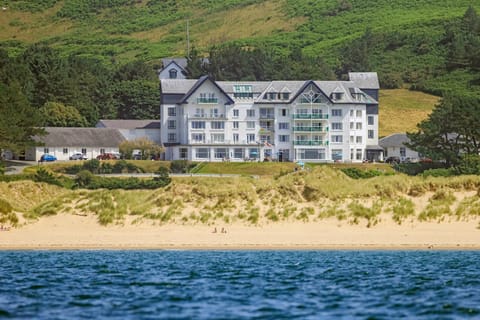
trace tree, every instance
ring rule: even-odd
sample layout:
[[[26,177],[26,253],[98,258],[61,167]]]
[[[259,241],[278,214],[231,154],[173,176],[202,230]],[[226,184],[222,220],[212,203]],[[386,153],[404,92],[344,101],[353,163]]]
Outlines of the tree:
[[[85,118],[81,115],[77,109],[71,106],[66,106],[61,103],[51,102],[47,102],[41,109],[40,107],[40,112],[42,115],[44,123],[44,126],[59,127],[83,127],[87,126],[87,122]]]
[[[136,150],[140,151],[141,157],[144,160],[149,159],[153,156],[158,157],[163,151],[164,153],[164,148],[150,140],[147,138],[143,137],[132,140],[127,140],[121,143],[119,147],[120,151],[127,159],[131,159],[134,151]]]
[[[160,92],[158,85],[158,81],[138,80],[133,80],[131,81],[121,81],[116,84],[114,96],[116,102],[115,103],[117,107],[117,118],[124,119],[157,119],[159,114]]]
[[[20,86],[16,84],[7,85],[0,83],[0,150],[7,149],[16,152],[22,152],[27,148],[39,144],[34,140],[34,136],[45,134],[45,130],[41,128],[41,119],[36,109],[31,108],[26,98],[22,93]]]
[[[459,164],[463,155],[478,155],[480,152],[480,128],[477,123],[480,123],[480,99],[476,97],[460,96],[446,96],[441,100],[440,104],[436,106],[428,118],[417,125],[419,130],[415,133],[407,133],[411,141],[409,147],[433,159],[442,160],[446,161],[447,166],[455,166]]]

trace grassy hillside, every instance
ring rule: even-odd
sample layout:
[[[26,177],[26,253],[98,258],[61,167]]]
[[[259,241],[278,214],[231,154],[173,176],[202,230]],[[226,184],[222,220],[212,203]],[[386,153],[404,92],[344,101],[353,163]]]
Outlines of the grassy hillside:
[[[379,136],[385,136],[400,132],[412,132],[416,130],[416,124],[425,119],[439,101],[438,97],[420,92],[403,89],[396,89],[392,90],[381,90],[379,100],[380,104],[379,121]]]

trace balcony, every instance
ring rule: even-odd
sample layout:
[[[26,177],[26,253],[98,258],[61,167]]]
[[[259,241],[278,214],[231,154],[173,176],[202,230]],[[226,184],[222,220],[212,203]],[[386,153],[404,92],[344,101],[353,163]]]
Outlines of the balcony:
[[[271,113],[267,114],[260,114],[260,119],[275,119],[275,117],[274,113]]]
[[[302,146],[328,146],[330,142],[326,141],[308,140],[295,140],[297,141],[293,141],[294,146],[295,145]]]
[[[306,114],[293,114],[293,119],[329,119],[328,114],[315,114],[317,113],[312,114],[308,114],[304,113]]]
[[[225,114],[218,114],[212,113],[210,114],[203,113],[199,114],[194,114],[189,117],[192,118],[197,118],[208,119],[212,119],[225,118]]]
[[[308,126],[294,126],[293,129],[294,132],[328,132],[330,128],[326,127]]]
[[[218,98],[210,97],[212,98],[204,98],[200,97],[202,98],[197,98],[197,104],[218,104]]]

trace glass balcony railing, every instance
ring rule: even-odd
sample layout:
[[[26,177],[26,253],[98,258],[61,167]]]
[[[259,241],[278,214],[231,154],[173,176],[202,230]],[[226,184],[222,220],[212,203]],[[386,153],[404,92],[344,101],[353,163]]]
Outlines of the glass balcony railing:
[[[293,131],[300,132],[328,132],[330,128],[326,127],[307,126],[294,126],[293,129]]]
[[[297,140],[293,142],[294,145],[305,146],[328,146],[329,142],[327,141],[308,140],[307,140]]]
[[[328,114],[315,114],[317,113],[311,114],[304,113],[302,114],[293,114],[293,118],[296,119],[329,119]]]
[[[197,98],[197,103],[200,104],[217,104],[218,102],[218,98]]]
[[[225,116],[226,115],[217,113],[215,114],[208,114],[205,113],[201,114],[194,114],[190,117],[193,118],[225,118]]]

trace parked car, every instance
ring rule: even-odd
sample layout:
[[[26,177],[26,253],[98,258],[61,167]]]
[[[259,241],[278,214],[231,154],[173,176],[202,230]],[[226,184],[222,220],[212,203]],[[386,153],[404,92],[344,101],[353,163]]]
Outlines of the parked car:
[[[52,162],[57,160],[57,158],[53,155],[47,154],[43,154],[40,159],[39,161],[42,162]]]
[[[86,160],[88,159],[87,156],[81,153],[74,153],[76,154],[72,154],[69,158],[71,160]]]
[[[392,164],[397,163],[397,164],[401,162],[399,157],[397,156],[391,156],[386,158],[385,162],[388,163]]]
[[[120,159],[120,155],[115,153],[105,153],[97,156],[97,159],[100,160],[115,160]]]

